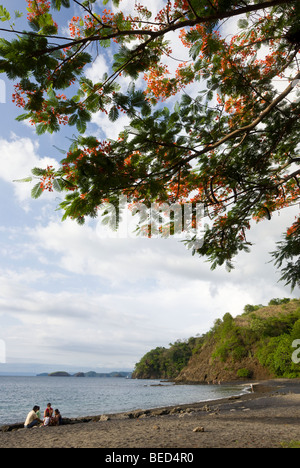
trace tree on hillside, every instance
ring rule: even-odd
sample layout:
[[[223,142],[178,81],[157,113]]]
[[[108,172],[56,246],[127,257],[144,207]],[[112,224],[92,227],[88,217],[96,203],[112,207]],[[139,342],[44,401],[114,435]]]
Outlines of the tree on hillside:
[[[205,231],[204,242],[197,244],[195,237],[188,240],[194,252],[209,259],[213,267],[224,264],[232,269],[232,259],[241,251],[248,251],[251,245],[246,236],[252,222],[271,218],[274,213],[299,202],[300,184],[299,154],[300,6],[299,0],[167,0],[155,18],[147,7],[136,1],[134,15],[122,12],[122,0],[94,0],[27,0],[29,30],[20,32],[14,24],[5,30],[5,38],[0,41],[0,71],[16,82],[13,100],[23,111],[18,120],[28,120],[35,126],[38,135],[56,132],[63,126],[76,127],[77,133],[58,170],[51,167],[33,170],[33,176],[39,179],[32,192],[33,197],[39,197],[45,190],[65,192],[65,197],[60,206],[65,212],[63,219],[70,217],[82,224],[86,216],[97,217],[101,203],[108,202],[116,206],[120,196],[126,196],[132,206],[158,204],[203,205],[205,215],[210,221]],[[299,243],[300,221],[299,216],[273,253],[276,264],[283,269],[283,279],[293,287],[300,284]],[[124,112],[131,122],[114,140],[101,141],[88,133],[88,123],[96,112],[104,112],[113,123]],[[113,55],[110,72],[94,83],[86,75],[87,68],[105,48],[110,48]],[[171,50],[170,37],[178,36],[189,52],[189,60],[179,61],[175,50]],[[122,75],[131,78],[132,82],[125,94],[119,84]],[[171,58],[178,61],[177,71],[172,76],[166,63]],[[11,20],[11,14],[0,5],[0,16],[3,22]],[[195,95],[188,94],[188,85],[198,84],[199,92]],[[228,34],[225,28],[227,21],[233,21],[235,34]],[[141,217],[140,229],[148,234],[146,221]],[[74,10],[70,6],[76,6],[78,17],[71,13],[66,24],[66,13]],[[141,76],[146,86],[142,89],[134,83]],[[192,224],[196,218],[192,210]]]

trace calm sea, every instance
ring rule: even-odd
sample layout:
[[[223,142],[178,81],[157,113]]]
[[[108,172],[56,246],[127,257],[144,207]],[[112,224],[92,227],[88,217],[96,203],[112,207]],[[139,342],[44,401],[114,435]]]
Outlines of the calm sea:
[[[40,406],[42,413],[50,401],[53,408],[58,408],[63,417],[74,417],[98,415],[108,413],[126,412],[137,409],[145,409],[191,403],[222,398],[239,394],[245,391],[245,387],[229,386],[204,386],[184,385],[176,386],[172,384],[146,380],[134,380],[119,378],[79,378],[57,377],[8,377],[0,376],[0,425],[24,421],[28,412],[36,405]]]

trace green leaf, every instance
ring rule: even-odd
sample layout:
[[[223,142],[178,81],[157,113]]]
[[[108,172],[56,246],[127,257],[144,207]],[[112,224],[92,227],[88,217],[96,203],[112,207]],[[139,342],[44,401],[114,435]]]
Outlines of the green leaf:
[[[60,11],[61,7],[62,6],[66,8],[69,8],[70,6],[70,0],[52,0],[52,7],[57,10]]]
[[[34,176],[40,177],[46,175],[46,169],[43,169],[35,167],[31,171]]]
[[[53,85],[51,85],[48,90],[47,93],[47,94],[50,99],[55,100],[57,101],[56,94],[53,89]]]
[[[67,153],[67,151],[62,149],[61,149],[55,145],[53,145],[54,148],[58,150],[61,154],[66,155]]]
[[[45,124],[40,124],[36,126],[36,131],[37,135],[40,135],[38,136],[45,134],[47,131],[47,125]]]
[[[145,103],[142,107],[141,112],[143,117],[147,117],[151,115],[151,113],[152,109],[150,104],[149,103]]]
[[[245,19],[240,19],[238,22],[238,27],[242,29],[246,29],[249,25],[248,21]]]
[[[87,126],[86,121],[83,120],[78,118],[76,122],[76,127],[79,133],[84,134],[87,128]]]
[[[64,186],[63,182],[59,179],[54,179],[53,182],[53,186],[54,190],[56,190],[58,192],[62,192],[64,188]]]
[[[17,10],[15,12],[15,19],[17,19],[23,17],[23,13],[22,13]]]
[[[72,115],[69,120],[69,122],[68,122],[70,126],[74,126],[77,122],[78,118],[78,115],[76,114],[74,115]]]
[[[113,106],[110,111],[109,114],[109,119],[113,122],[114,122],[118,119],[119,115],[119,112],[116,106]]]
[[[30,115],[31,114],[21,114],[20,116],[16,117],[16,121],[20,122],[25,120],[29,119]]]
[[[1,5],[0,6],[0,18],[2,22],[9,21],[11,19],[11,15],[10,14],[6,9],[6,8]]]
[[[198,42],[194,43],[190,50],[190,56],[195,60],[197,59],[201,51],[203,45],[201,41],[196,41]]]
[[[22,183],[28,182],[32,182],[33,179],[30,175],[29,177],[21,179],[15,180],[13,180],[13,182]]]
[[[31,194],[32,198],[37,199],[43,194],[43,189],[41,188],[41,184],[39,183],[35,185],[31,192]]]
[[[191,97],[189,95],[185,94],[183,94],[182,99],[182,105],[185,106],[189,106],[192,102],[193,101]]]

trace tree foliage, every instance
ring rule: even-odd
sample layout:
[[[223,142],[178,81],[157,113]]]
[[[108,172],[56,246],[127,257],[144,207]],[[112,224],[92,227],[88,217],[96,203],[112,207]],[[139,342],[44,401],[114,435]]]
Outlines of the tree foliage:
[[[146,6],[136,2],[135,14],[129,15],[122,11],[122,2],[118,0],[97,2],[93,0],[27,0],[29,31],[18,31],[13,24],[6,31],[12,38],[0,40],[0,71],[16,82],[13,100],[23,111],[18,120],[29,120],[39,134],[58,132],[62,125],[76,128],[77,132],[59,170],[49,167],[41,170],[39,184],[34,187],[32,195],[37,198],[47,189],[67,192],[60,206],[65,212],[63,219],[70,217],[82,224],[87,216],[96,217],[102,202],[117,203],[119,195],[126,195],[131,204],[142,203],[149,207],[153,203],[203,204],[208,223],[203,242],[193,252],[208,258],[214,268],[225,263],[228,269],[232,268],[232,259],[241,251],[248,251],[251,245],[246,236],[253,222],[271,218],[275,212],[299,202],[299,106],[300,3],[296,0],[168,0],[155,18]],[[299,251],[300,217],[296,219],[273,255],[276,265],[283,268],[283,279],[293,287],[300,284]],[[96,112],[103,112],[114,123],[123,112],[130,118],[130,124],[113,140],[101,141],[88,133],[88,124]],[[114,55],[110,71],[95,83],[86,77],[85,71],[102,49],[109,47]],[[168,69],[166,58],[177,58],[169,43],[170,32],[177,35],[189,52],[190,60],[180,62],[174,76]],[[68,24],[60,25],[59,17],[74,5],[82,12],[78,17],[70,15]],[[125,94],[119,84],[121,75],[130,77],[133,81]],[[236,35],[225,33],[226,21],[236,21]],[[1,5],[0,17],[3,22],[10,21],[10,13]],[[199,92],[189,96],[187,86],[198,83]],[[138,89],[134,83],[141,76],[145,82],[145,89]],[[69,26],[69,35],[63,31]],[[195,245],[195,238],[188,241]]]
[[[190,338],[189,340],[183,341],[179,340],[173,344],[170,344],[170,348],[158,347],[150,351],[137,363],[133,374],[133,378],[153,379],[157,378],[158,379],[163,378],[167,379],[176,378],[184,367],[187,365],[194,352],[197,347],[201,346],[202,338]]]
[[[202,364],[207,362],[210,368],[214,370],[214,365],[221,363],[224,371],[232,372],[232,368],[237,369],[236,377],[245,378],[251,378],[253,369],[257,366],[257,361],[273,375],[277,377],[294,378],[300,378],[300,363],[294,362],[293,355],[295,348],[300,340],[300,300],[289,301],[285,298],[275,300],[277,304],[270,307],[255,306],[255,311],[246,310],[244,314],[234,319],[230,313],[226,313],[223,318],[215,321],[214,325],[208,333],[183,341],[177,341],[168,348],[159,347],[150,351],[137,363],[133,374],[134,378],[176,378],[183,369],[191,363],[191,368],[194,369]],[[193,355],[193,361],[189,362]],[[244,308],[249,309],[249,305]]]

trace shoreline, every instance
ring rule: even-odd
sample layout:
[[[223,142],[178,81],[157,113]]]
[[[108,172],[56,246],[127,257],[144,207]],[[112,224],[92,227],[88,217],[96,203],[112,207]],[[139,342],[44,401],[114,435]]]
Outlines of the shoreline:
[[[183,409],[187,407],[196,407],[219,402],[227,401],[232,399],[241,398],[244,396],[251,394],[251,388],[252,384],[256,390],[253,391],[260,391],[261,385],[259,382],[253,383],[251,382],[247,383],[239,381],[237,382],[223,382],[222,385],[227,386],[227,385],[246,388],[245,390],[229,397],[214,399],[210,399],[196,402],[186,403],[179,403],[175,405],[165,406],[156,406],[152,408],[142,409],[138,408],[127,411],[108,413],[110,412],[93,415],[63,417],[62,426],[99,421],[99,418],[109,417],[111,419],[116,419],[137,418],[143,415],[150,415],[153,413],[157,414],[159,412],[166,414],[175,408]],[[24,422],[7,423],[0,425],[0,432],[10,432],[24,428]],[[201,385],[205,386],[204,382],[187,382],[186,385]],[[176,385],[185,385],[182,383],[178,384],[172,381],[167,381],[171,383],[172,382]],[[160,382],[166,382],[165,380]],[[247,388],[250,390],[247,392]]]
[[[65,419],[65,424],[57,427],[27,429],[10,426],[0,428],[0,448],[22,448],[30,447],[39,448],[70,447],[87,448],[178,448],[257,447],[281,447],[282,443],[288,444],[293,440],[300,441],[300,380],[278,379],[245,384],[246,388],[253,384],[254,392],[222,399],[144,410],[137,410],[125,413],[107,414],[82,418]]]

